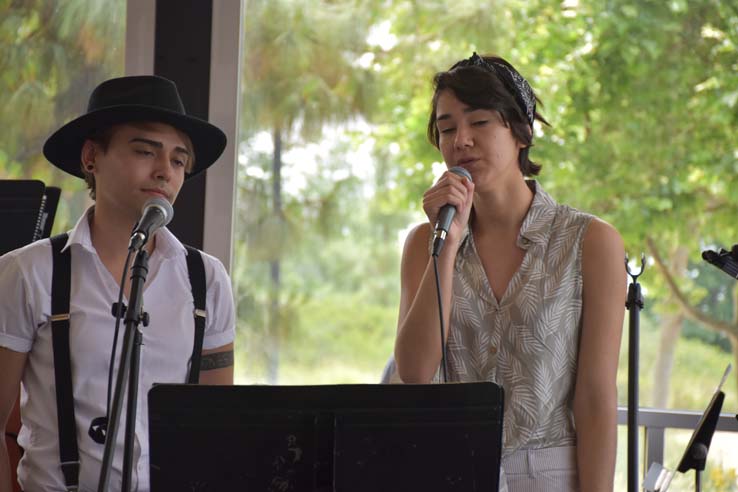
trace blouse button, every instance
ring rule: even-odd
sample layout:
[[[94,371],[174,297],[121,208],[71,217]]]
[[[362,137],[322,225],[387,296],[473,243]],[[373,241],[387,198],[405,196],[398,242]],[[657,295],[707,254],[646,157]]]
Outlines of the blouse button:
[[[490,346],[489,351],[492,355],[496,355],[497,352],[497,348],[494,346]]]

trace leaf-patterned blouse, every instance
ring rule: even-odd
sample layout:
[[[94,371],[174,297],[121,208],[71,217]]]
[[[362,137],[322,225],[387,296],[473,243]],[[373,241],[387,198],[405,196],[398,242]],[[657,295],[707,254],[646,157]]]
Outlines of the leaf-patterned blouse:
[[[501,385],[505,392],[503,457],[521,449],[576,445],[572,405],[576,373],[582,309],[582,277],[581,264],[583,236],[593,216],[557,203],[534,181],[527,181],[534,193],[534,198],[520,230],[516,245],[526,251],[522,264],[512,278],[501,300],[496,300],[477,252],[472,234],[467,234],[458,251],[455,267],[448,345],[448,380],[461,382],[490,381]]]

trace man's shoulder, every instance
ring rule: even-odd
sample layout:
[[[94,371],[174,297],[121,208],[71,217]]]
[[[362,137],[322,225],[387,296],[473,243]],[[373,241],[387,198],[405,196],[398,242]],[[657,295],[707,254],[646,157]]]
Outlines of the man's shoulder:
[[[9,327],[8,323],[20,326],[24,320],[30,326],[36,326],[40,319],[20,319],[15,322],[15,317],[24,313],[40,313],[46,308],[51,289],[52,267],[51,243],[47,239],[43,239],[12,251],[0,257],[0,292],[4,293],[0,301],[0,309],[6,316],[1,324],[6,323],[5,329]],[[18,346],[13,350],[26,351],[30,349],[29,345],[24,347]],[[26,310],[23,306],[31,308]]]
[[[222,276],[228,277],[228,273],[226,272],[225,267],[221,261],[221,260],[214,256],[199,249],[184,245],[188,248],[185,254],[187,255],[191,254],[190,249],[197,251],[202,259],[207,277],[213,276],[224,277]]]
[[[51,251],[51,242],[46,238],[36,241],[17,249],[8,252],[0,257],[0,269],[10,268],[13,264],[25,269],[42,267],[50,264],[52,260]]]

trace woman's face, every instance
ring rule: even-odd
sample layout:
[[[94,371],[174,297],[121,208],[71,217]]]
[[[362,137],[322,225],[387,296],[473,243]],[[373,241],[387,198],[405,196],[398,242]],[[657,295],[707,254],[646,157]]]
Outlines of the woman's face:
[[[472,175],[477,191],[481,191],[480,186],[484,187],[484,183],[493,178],[497,181],[505,176],[522,176],[518,163],[519,150],[524,146],[515,139],[509,127],[505,125],[499,113],[494,110],[473,108],[460,101],[451,90],[443,90],[438,96],[436,108],[436,125],[438,129],[439,139],[438,145],[447,167],[459,166],[465,168]]]

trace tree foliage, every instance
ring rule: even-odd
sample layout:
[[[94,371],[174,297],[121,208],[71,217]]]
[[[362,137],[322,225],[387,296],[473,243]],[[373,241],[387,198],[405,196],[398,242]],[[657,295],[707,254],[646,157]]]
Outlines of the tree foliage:
[[[316,203],[335,214],[352,239],[353,269],[357,269],[373,246],[355,241],[360,221],[369,222],[379,238],[395,238],[410,216],[418,217],[420,198],[439,166],[440,155],[425,139],[433,73],[474,52],[500,54],[515,64],[545,102],[541,110],[553,126],[537,128],[533,158],[545,166],[539,181],[559,200],[594,213],[614,224],[623,234],[628,251],[668,257],[680,246],[697,262],[700,249],[717,244],[730,244],[737,232],[731,220],[737,207],[733,185],[738,149],[732,137],[736,122],[738,93],[736,40],[738,13],[728,3],[711,0],[660,2],[625,0],[552,1],[499,0],[491,2],[387,0],[357,4],[349,2],[312,4],[281,2],[247,9],[247,33],[246,82],[245,127],[255,130],[281,127],[302,131],[289,145],[313,138],[327,126],[364,112],[370,118],[374,173],[364,180],[371,193],[340,201],[346,182],[312,183],[305,195],[287,197],[292,232],[282,230],[284,242],[268,232],[245,229],[246,241],[272,240],[264,251],[312,264],[311,268],[290,265],[301,273],[288,296],[296,304],[284,307],[297,333],[304,328],[305,310],[315,297],[314,285],[337,292],[347,288],[344,276],[351,278],[350,270],[329,267],[342,264],[339,254],[324,261],[313,241],[346,247],[338,228],[306,235],[321,214],[313,208]],[[711,308],[723,318],[733,302],[715,297],[716,289],[726,289],[700,280],[704,267],[672,272],[673,283],[651,265],[643,279],[657,321],[658,313],[685,309],[684,302],[697,307],[709,319]],[[341,102],[323,89],[332,86],[319,77],[325,63],[344,63],[342,76],[362,87],[371,74],[380,88],[355,92],[373,111],[362,112],[351,102]],[[325,22],[320,35],[312,33],[318,17],[325,14],[335,21],[348,17],[356,21],[340,27]],[[397,263],[384,270],[395,285],[383,294],[396,306]],[[252,179],[243,182],[269,197],[269,187]],[[686,291],[679,305],[668,293],[676,288]],[[319,60],[309,62],[321,41],[334,48],[321,47]],[[269,178],[268,160],[263,160],[264,180]],[[305,251],[316,253],[307,260],[298,260]],[[331,65],[327,79],[337,80]],[[342,166],[339,153],[332,164]],[[277,68],[287,58],[294,63]],[[397,262],[397,250],[387,258]]]
[[[55,225],[55,230],[67,230],[86,205],[83,182],[51,167],[40,152],[45,139],[64,122],[84,112],[89,94],[98,82],[123,72],[123,45],[125,29],[125,3],[120,0],[110,2],[99,0],[67,0],[63,2],[51,2],[40,0],[0,0],[0,118],[3,130],[0,134],[0,176],[7,178],[40,179],[48,185],[60,186],[64,193]]]
[[[359,366],[376,375],[391,349],[399,291],[399,243],[411,220],[421,220],[420,197],[440,167],[441,156],[425,139],[433,73],[474,52],[499,54],[511,61],[530,82],[544,102],[542,110],[552,127],[537,126],[532,158],[544,165],[539,181],[558,200],[599,215],[619,228],[633,257],[645,250],[651,260],[642,279],[647,294],[645,318],[656,325],[666,314],[682,313],[690,319],[689,332],[723,346],[738,339],[737,292],[730,280],[699,261],[699,250],[731,245],[738,240],[736,179],[738,168],[738,8],[734,2],[714,0],[492,0],[485,2],[466,0],[248,0],[245,13],[235,272],[242,361],[257,380],[266,378],[265,353],[281,351],[292,375],[315,365]],[[60,227],[67,227],[85,204],[82,182],[57,172],[41,157],[41,145],[49,132],[83,109],[89,91],[102,79],[122,72],[124,2],[95,0],[0,0],[0,176],[34,177],[62,185],[73,212],[63,208]],[[686,250],[687,268],[674,268],[677,253]],[[278,310],[278,328],[270,328],[273,307]],[[717,338],[698,332],[706,327],[723,334]],[[274,264],[279,265],[279,283],[274,283]],[[276,332],[281,345],[267,343]],[[364,168],[355,164],[371,155]]]

